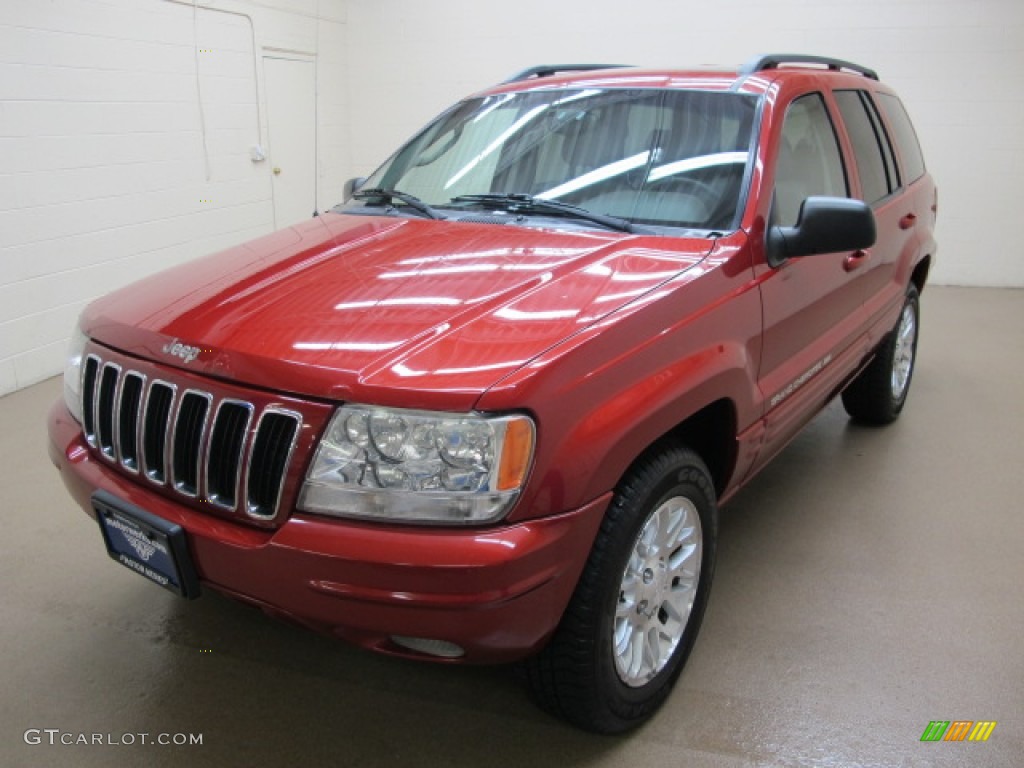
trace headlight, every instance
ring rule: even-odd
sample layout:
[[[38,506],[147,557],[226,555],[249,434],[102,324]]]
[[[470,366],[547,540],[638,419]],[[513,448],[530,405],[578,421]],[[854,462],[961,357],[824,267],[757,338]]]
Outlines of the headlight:
[[[496,521],[507,512],[522,488],[532,460],[535,434],[533,421],[522,415],[495,417],[356,406],[341,406],[328,425],[302,489],[298,506],[308,512],[343,517],[441,524],[478,524]]]
[[[63,385],[65,403],[73,417],[80,423],[82,422],[82,360],[88,337],[76,326],[69,343],[65,361]]]

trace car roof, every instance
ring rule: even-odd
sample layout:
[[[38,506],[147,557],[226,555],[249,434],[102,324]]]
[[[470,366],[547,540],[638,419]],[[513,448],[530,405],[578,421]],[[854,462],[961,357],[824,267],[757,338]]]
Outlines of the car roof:
[[[863,80],[878,81],[878,73],[861,65],[839,59],[801,54],[765,54],[754,57],[738,68],[717,67],[685,69],[628,67],[619,65],[588,64],[542,65],[523,70],[502,83],[489,89],[485,93],[509,92],[542,88],[584,87],[651,88],[762,93],[770,82],[833,74],[853,76]]]

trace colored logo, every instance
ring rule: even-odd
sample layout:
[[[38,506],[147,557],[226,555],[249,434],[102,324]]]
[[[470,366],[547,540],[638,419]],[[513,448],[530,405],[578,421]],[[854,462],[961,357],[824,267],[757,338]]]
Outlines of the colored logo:
[[[998,723],[994,721],[930,721],[919,741],[927,741],[931,742],[940,741],[975,741],[980,742],[987,741]]]

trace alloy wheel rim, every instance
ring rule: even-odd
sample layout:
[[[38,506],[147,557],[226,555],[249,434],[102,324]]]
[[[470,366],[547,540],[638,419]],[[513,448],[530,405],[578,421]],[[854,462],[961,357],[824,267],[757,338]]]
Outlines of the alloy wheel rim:
[[[891,395],[896,400],[901,399],[905,393],[911,376],[914,359],[916,340],[916,318],[913,307],[909,304],[904,307],[899,326],[897,330],[891,377]]]
[[[635,542],[621,579],[612,630],[612,644],[617,675],[629,687],[639,687],[649,682],[665,668],[682,638],[695,602],[700,576],[703,542],[700,519],[696,506],[687,497],[675,496],[661,503],[646,520]]]

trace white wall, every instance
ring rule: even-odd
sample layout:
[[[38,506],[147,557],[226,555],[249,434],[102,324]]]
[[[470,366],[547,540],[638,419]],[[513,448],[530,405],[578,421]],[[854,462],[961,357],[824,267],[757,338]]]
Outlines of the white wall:
[[[874,66],[901,93],[918,127],[930,167],[940,186],[939,259],[932,278],[939,283],[1024,287],[1024,256],[1017,253],[1011,227],[1020,219],[1016,180],[1024,174],[1024,101],[1018,81],[1024,66],[1024,2],[1009,0],[519,0],[513,3],[476,0],[198,0],[195,25],[190,0],[0,0],[0,395],[59,372],[68,334],[81,307],[90,299],[147,273],[272,230],[273,210],[269,163],[250,162],[249,146],[266,138],[266,104],[259,59],[269,49],[314,56],[317,63],[318,205],[324,209],[340,199],[344,178],[369,172],[403,140],[452,101],[535,63],[616,62],[650,65],[738,64],[757,51],[824,53]],[[207,175],[196,89],[196,47],[210,168]]]
[[[345,0],[199,0],[197,10],[186,0],[1,0],[0,5],[0,395],[60,372],[67,339],[80,310],[90,299],[151,272],[251,238],[273,230],[273,204],[269,163],[252,163],[248,147],[267,140],[266,103],[262,83],[262,53],[270,49],[314,56],[317,63],[318,204],[324,208],[340,200],[347,152],[346,37]],[[197,60],[203,113],[201,121],[197,91]]]
[[[1024,257],[1010,228],[1022,220],[1018,179],[1024,178],[1024,103],[1020,82],[1024,64],[1024,3],[1019,0],[594,0],[517,0],[511,4],[462,0],[422,3],[405,0],[348,0],[353,113],[367,118],[353,123],[353,160],[360,175],[370,170],[424,122],[454,100],[534,64],[602,62],[676,66],[719,64],[735,67],[757,52],[813,53],[844,58],[875,68],[901,95],[917,125],[929,166],[940,190],[939,255],[932,277],[936,283],[1024,287]]]

